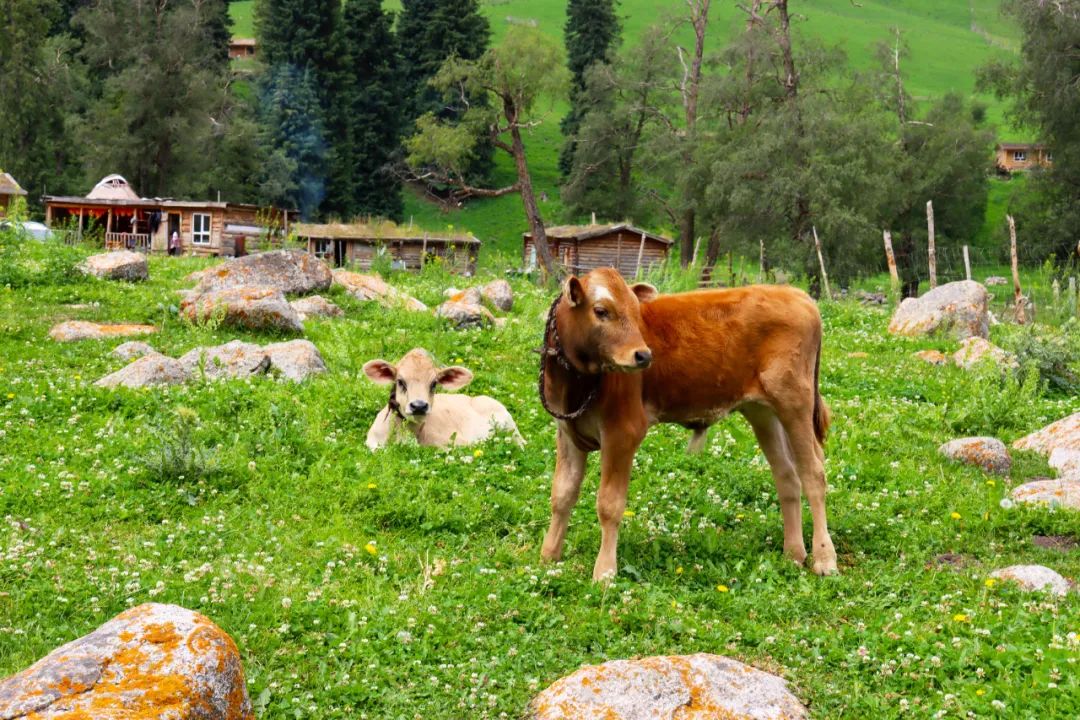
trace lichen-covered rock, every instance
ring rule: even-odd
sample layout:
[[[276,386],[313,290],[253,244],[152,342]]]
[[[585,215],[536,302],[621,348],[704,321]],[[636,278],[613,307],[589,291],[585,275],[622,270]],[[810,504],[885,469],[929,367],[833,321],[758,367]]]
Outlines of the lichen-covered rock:
[[[152,385],[167,385],[183,383],[189,379],[189,373],[182,363],[175,359],[155,352],[141,357],[121,369],[102,378],[95,383],[96,386],[110,388],[122,387],[137,388]]]
[[[228,635],[205,616],[175,605],[145,604],[126,611],[88,635],[61,646],[24,671],[0,681],[0,719],[9,720],[135,720],[142,717],[175,720],[254,720],[238,648]]]
[[[1048,464],[1057,471],[1059,477],[1066,479],[1080,480],[1080,451],[1062,447],[1058,447],[1051,452],[1048,460]]]
[[[1074,479],[1045,479],[1032,481],[1016,487],[1010,493],[1012,499],[1018,502],[1033,504],[1044,504],[1053,507],[1062,507],[1080,511],[1080,480]]]
[[[435,313],[437,317],[449,319],[453,324],[456,330],[481,327],[490,324],[495,324],[495,317],[481,304],[464,302],[451,299],[438,306]]]
[[[103,279],[112,280],[139,281],[148,279],[148,265],[146,256],[140,253],[128,251],[115,251],[88,257],[83,263],[78,266],[82,273]]]
[[[483,298],[480,288],[475,287],[464,289],[447,295],[448,300],[470,304],[482,304]]]
[[[185,299],[180,306],[181,315],[194,322],[203,322],[218,317],[225,324],[252,329],[272,329],[303,333],[303,325],[297,313],[285,298],[281,290],[271,287],[233,287],[224,289],[207,291]]]
[[[653,657],[634,660],[618,660],[595,666],[587,666],[557,681],[533,699],[527,716],[529,720],[800,720],[808,717],[807,710],[788,689],[783,679],[726,657],[707,654],[685,656]]]
[[[1030,591],[1045,591],[1057,596],[1064,596],[1068,594],[1069,584],[1067,580],[1055,571],[1047,567],[1039,565],[1016,565],[997,570],[989,574],[991,578],[1015,583],[1025,590]]]
[[[945,365],[948,360],[947,356],[939,351],[930,349],[925,349],[914,353],[913,356],[928,363],[935,365]]]
[[[86,340],[96,340],[112,338],[137,336],[150,334],[158,332],[157,326],[141,324],[104,324],[85,321],[66,321],[53,326],[48,333],[53,340],[60,342],[70,342]]]
[[[362,301],[375,301],[386,307],[402,307],[414,311],[427,311],[428,307],[418,300],[392,287],[377,275],[361,274],[341,269],[333,270],[333,281],[342,286],[352,295]]]
[[[158,353],[155,349],[147,343],[140,341],[128,341],[118,346],[112,350],[111,355],[120,359],[129,361],[146,355]]]
[[[1015,355],[993,344],[981,337],[970,337],[963,340],[960,348],[953,356],[953,360],[956,365],[964,369],[972,369],[985,360],[992,362],[1001,367],[1016,369],[1019,365]]]
[[[513,301],[513,292],[509,283],[505,280],[499,279],[490,282],[483,286],[481,293],[485,302],[494,307],[504,312],[508,312],[512,309]]]
[[[1006,447],[1002,441],[992,437],[970,437],[952,440],[940,446],[939,451],[948,458],[968,464],[979,466],[987,472],[998,474],[1007,474],[1011,470],[1012,462]]]
[[[314,344],[306,340],[292,340],[292,341],[267,345],[262,348],[269,358],[270,366],[272,371],[294,382],[302,382],[312,375],[326,372],[326,365],[320,353]]]
[[[1015,441],[1012,446],[1016,449],[1033,451],[1048,457],[1056,448],[1080,451],[1080,411],[1057,421],[1037,431]]]
[[[1003,286],[1008,284],[1009,282],[1007,278],[1000,276],[988,276],[985,280],[985,286]]]
[[[270,365],[270,359],[263,347],[237,340],[219,346],[196,348],[180,357],[179,361],[192,377],[202,376],[209,380],[240,378],[265,373]]]
[[[203,272],[195,289],[197,294],[219,290],[254,286],[272,288],[286,294],[304,294],[328,290],[332,281],[331,270],[327,264],[306,251],[294,250],[279,250],[249,255],[227,261]]]
[[[290,302],[290,304],[297,313],[301,320],[305,320],[311,317],[338,317],[344,314],[341,308],[320,295],[314,295]]]
[[[989,334],[988,295],[986,288],[976,282],[967,280],[948,283],[931,290],[919,298],[909,298],[904,300],[897,309],[889,325],[889,332],[896,335],[911,336],[928,335],[938,333],[949,333],[961,339],[974,336],[986,338]]]

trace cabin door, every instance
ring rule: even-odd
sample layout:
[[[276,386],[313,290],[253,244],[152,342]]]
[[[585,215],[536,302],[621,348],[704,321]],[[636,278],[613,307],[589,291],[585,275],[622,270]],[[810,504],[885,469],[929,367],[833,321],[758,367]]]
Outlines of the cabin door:
[[[180,235],[180,214],[176,213],[168,213],[166,248],[174,233],[176,233],[180,241],[178,252],[182,249],[183,245],[182,237]]]
[[[345,241],[335,239],[333,242],[334,267],[340,267],[345,265],[346,258],[345,255]]]

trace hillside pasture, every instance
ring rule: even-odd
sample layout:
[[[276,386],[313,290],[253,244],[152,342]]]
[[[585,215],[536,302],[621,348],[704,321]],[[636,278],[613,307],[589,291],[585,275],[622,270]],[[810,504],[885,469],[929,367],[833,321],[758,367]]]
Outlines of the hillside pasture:
[[[1011,477],[994,477],[939,457],[939,444],[966,434],[993,434],[1008,442],[1080,408],[1076,395],[1056,394],[995,371],[931,367],[911,356],[919,348],[955,350],[955,341],[898,339],[886,334],[889,311],[847,301],[822,304],[825,327],[821,388],[834,413],[827,454],[828,507],[842,575],[821,579],[781,557],[781,522],[770,472],[744,420],[733,416],[712,429],[703,455],[686,456],[687,430],[655,427],[638,454],[621,538],[619,576],[609,588],[589,579],[600,536],[593,506],[599,470],[592,460],[561,564],[539,562],[554,456],[554,424],[537,402],[535,354],[551,292],[515,279],[515,305],[504,328],[456,333],[432,316],[360,303],[336,288],[328,294],[347,317],[307,322],[305,336],[320,348],[330,372],[297,386],[265,377],[140,390],[103,390],[92,382],[124,364],[108,354],[117,341],[56,344],[45,334],[60,319],[143,322],[160,327],[149,343],[172,355],[239,337],[265,343],[277,337],[181,322],[175,311],[184,276],[208,263],[194,258],[151,257],[149,282],[131,285],[84,279],[70,269],[80,252],[33,245],[0,287],[0,673],[15,672],[136,603],[174,602],[207,614],[231,634],[241,650],[258,718],[516,718],[537,691],[582,664],[641,655],[708,652],[729,655],[785,677],[816,718],[979,717],[1065,718],[1080,715],[1080,604],[1028,594],[986,578],[993,569],[1015,563],[1042,563],[1080,579],[1080,514],[1003,504],[1011,485],[1050,472],[1042,457],[1016,452]],[[442,450],[403,444],[374,454],[364,447],[365,432],[386,397],[360,370],[373,357],[395,360],[415,345],[430,348],[443,363],[467,365],[477,376],[466,392],[493,395],[509,407],[528,443],[523,449],[501,437],[476,447]],[[390,281],[432,306],[457,279],[432,268],[419,275],[394,274]],[[654,277],[671,289],[686,284],[675,270]],[[1080,332],[1074,320],[1057,330],[1076,344]],[[1058,538],[1064,550],[1039,547],[1036,536]],[[1007,341],[1008,326],[997,326],[993,339]]]

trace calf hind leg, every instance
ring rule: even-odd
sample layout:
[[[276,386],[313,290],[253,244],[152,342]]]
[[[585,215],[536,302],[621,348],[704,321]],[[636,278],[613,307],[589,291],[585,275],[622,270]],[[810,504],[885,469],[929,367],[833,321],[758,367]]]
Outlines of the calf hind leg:
[[[784,533],[784,553],[799,565],[803,564],[807,556],[802,530],[801,482],[791,457],[785,430],[773,410],[763,407],[747,408],[743,413],[751,425],[762,451],[770,465],[776,487],[782,513]]]
[[[828,529],[826,511],[826,483],[822,451],[815,435],[811,406],[807,406],[804,412],[788,412],[780,417],[791,448],[792,455],[806,495],[813,519],[813,537],[812,541],[813,571],[819,575],[830,575],[838,573],[835,550]]]

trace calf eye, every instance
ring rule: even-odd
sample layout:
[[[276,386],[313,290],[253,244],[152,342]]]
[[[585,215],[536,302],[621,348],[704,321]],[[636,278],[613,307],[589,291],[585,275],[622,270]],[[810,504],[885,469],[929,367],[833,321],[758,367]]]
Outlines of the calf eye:
[[[433,381],[430,385],[430,391],[433,392],[435,391],[437,384],[437,382]]]
[[[609,315],[609,311],[603,307],[599,306],[594,307],[594,312],[595,316],[599,319],[604,320],[608,319]]]
[[[405,392],[407,388],[406,387],[406,383],[402,380],[398,380],[397,383],[399,389],[403,392]]]

